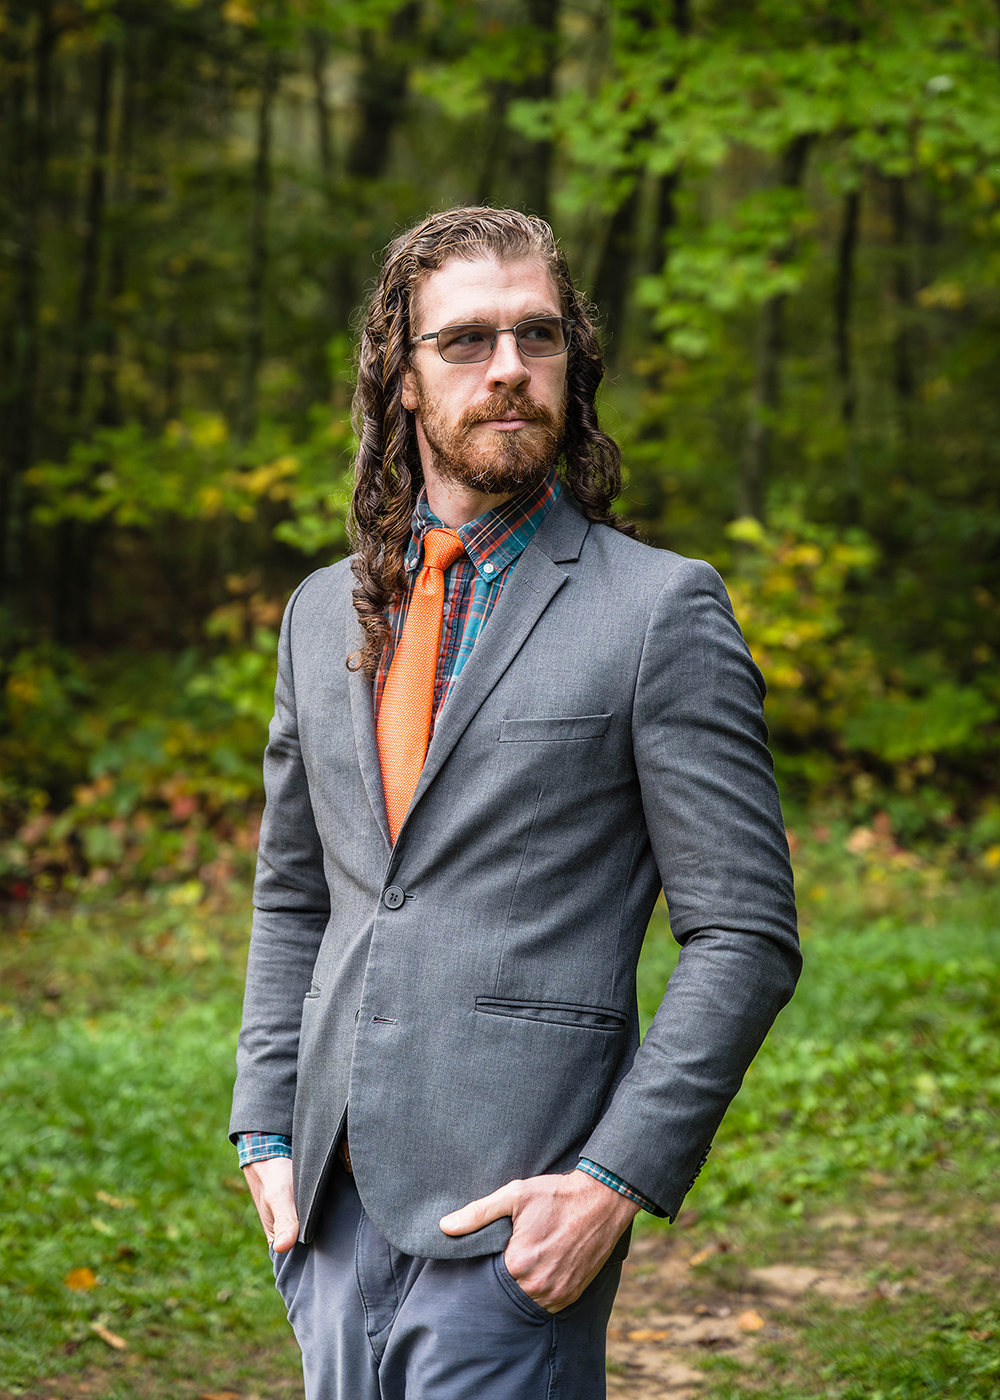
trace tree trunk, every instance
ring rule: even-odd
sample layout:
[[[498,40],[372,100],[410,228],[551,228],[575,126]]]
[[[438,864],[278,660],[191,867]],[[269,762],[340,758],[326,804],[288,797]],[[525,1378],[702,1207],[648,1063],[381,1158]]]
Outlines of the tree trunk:
[[[595,279],[594,296],[603,313],[609,364],[617,364],[621,349],[621,333],[625,320],[641,201],[641,165],[634,164],[635,183],[609,222]],[[649,271],[654,274],[662,272],[666,237],[676,220],[675,199],[680,173],[674,171],[661,176],[657,182],[653,215],[654,226],[649,256]],[[661,22],[650,3],[634,6],[631,13],[643,33],[653,33]],[[671,23],[679,37],[684,37],[689,31],[688,0],[673,0]],[[649,143],[655,134],[652,125],[647,123],[634,137],[633,148]],[[662,84],[664,92],[671,92],[676,85],[677,77],[670,77]]]
[[[526,0],[528,25],[538,34],[538,44],[542,61],[538,71],[529,75],[518,85],[517,96],[532,101],[548,100],[553,96],[557,57],[560,0]],[[546,220],[550,219],[550,207],[553,143],[547,139],[532,141],[525,137],[518,137],[512,144],[513,163],[520,176],[520,183],[526,210]]]
[[[121,423],[121,411],[118,396],[118,359],[120,347],[117,322],[119,300],[125,291],[129,241],[124,219],[131,193],[130,171],[134,132],[137,115],[134,90],[132,54],[126,41],[119,70],[121,89],[117,112],[113,187],[111,196],[112,232],[109,249],[104,334],[102,348],[102,390],[96,419],[103,427]]]
[[[622,331],[624,326],[641,192],[638,172],[631,191],[613,213],[608,226],[594,283],[594,299],[602,313],[605,359],[610,369],[616,367],[620,361]]]
[[[323,183],[328,195],[332,192],[334,180],[334,157],[331,115],[327,91],[325,70],[329,47],[327,38],[321,31],[311,30],[309,36],[319,167]]]
[[[834,297],[835,347],[836,371],[840,396],[840,415],[845,435],[846,516],[849,524],[860,524],[862,500],[855,435],[856,393],[853,359],[852,320],[856,256],[860,207],[860,190],[851,190],[844,196],[842,220],[838,246],[837,275]]]
[[[246,333],[236,423],[236,435],[241,440],[248,440],[255,432],[257,413],[257,383],[263,351],[264,294],[268,256],[267,226],[271,184],[272,105],[279,78],[279,62],[275,50],[268,49],[262,76],[258,110],[256,151],[253,178],[247,285]]]
[[[786,295],[782,293],[768,299],[760,306],[750,413],[737,488],[737,509],[740,516],[750,516],[763,521],[765,516],[766,489],[771,466],[774,418],[780,406],[781,388],[780,363],[783,350],[784,314]],[[785,187],[793,189],[801,186],[811,137],[803,135],[794,139],[785,150],[781,160],[780,181]],[[790,245],[775,254],[779,261],[786,260],[794,251]]]
[[[407,50],[413,44],[419,30],[420,0],[414,0],[395,13],[384,40],[370,29],[362,31],[359,47],[364,61],[357,78],[355,91],[359,122],[346,154],[345,169],[349,188],[340,192],[341,216],[345,223],[362,215],[368,206],[370,194],[365,185],[382,177],[388,165],[394,131],[406,112],[412,56]],[[353,238],[334,257],[329,279],[332,328],[336,332],[346,333],[359,298]]]
[[[105,40],[98,53],[93,149],[88,180],[80,277],[78,287],[75,354],[70,376],[68,400],[71,431],[81,431],[89,355],[94,348],[94,309],[100,274],[100,260],[106,199],[111,97],[115,58],[114,43]]]
[[[357,83],[357,100],[359,108],[359,125],[348,152],[346,166],[348,177],[370,180],[382,177],[388,164],[392,136],[406,109],[411,56],[399,49],[412,43],[417,33],[420,14],[420,3],[409,3],[399,10],[390,24],[386,42],[380,44],[377,34],[370,30],[363,31],[360,46],[364,61]]]
[[[915,395],[915,381],[911,318],[914,294],[910,244],[911,240],[911,219],[905,181],[899,177],[889,180],[890,208],[893,236],[893,282],[897,306],[897,326],[894,338],[893,351],[894,384],[901,411],[901,421],[905,433],[909,428],[909,406]]]
[[[504,163],[507,137],[506,116],[511,94],[510,83],[500,81],[494,85],[490,101],[481,151],[480,171],[475,194],[475,203],[480,206],[487,205],[492,198],[498,176]]]
[[[16,242],[13,328],[5,357],[10,370],[6,393],[0,391],[4,404],[6,451],[0,446],[0,606],[13,614],[17,607],[23,568],[24,534],[24,475],[34,460],[39,359],[38,325],[41,212],[45,196],[48,149],[52,54],[56,38],[48,0],[40,0],[34,8],[34,42],[31,57],[24,50],[11,55],[15,76],[9,88],[12,148],[11,179],[14,238]]]
[[[94,136],[87,188],[80,276],[78,287],[75,346],[68,387],[68,426],[70,433],[81,437],[85,430],[86,392],[91,355],[98,346],[98,327],[95,311],[100,275],[106,201],[111,99],[115,60],[115,45],[105,40],[98,50],[94,115]],[[54,617],[56,636],[63,645],[73,645],[90,636],[90,606],[91,558],[94,529],[83,521],[67,517],[57,527],[57,561]]]

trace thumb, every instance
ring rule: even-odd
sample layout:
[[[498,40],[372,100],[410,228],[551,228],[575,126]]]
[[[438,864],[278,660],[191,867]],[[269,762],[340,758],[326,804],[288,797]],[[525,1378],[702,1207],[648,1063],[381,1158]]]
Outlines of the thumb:
[[[296,1243],[298,1235],[298,1219],[294,1212],[290,1213],[278,1211],[274,1214],[272,1246],[276,1253],[285,1253]]]
[[[455,1236],[471,1233],[495,1221],[512,1215],[516,1205],[518,1182],[511,1182],[486,1197],[469,1203],[463,1207],[442,1217],[439,1224],[444,1233]]]

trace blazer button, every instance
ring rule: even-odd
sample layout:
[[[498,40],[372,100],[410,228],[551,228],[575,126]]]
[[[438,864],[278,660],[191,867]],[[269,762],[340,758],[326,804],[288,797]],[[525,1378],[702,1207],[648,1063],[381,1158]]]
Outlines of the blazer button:
[[[405,897],[404,891],[399,887],[394,885],[387,888],[383,895],[383,901],[386,907],[392,910],[398,909],[403,905]]]

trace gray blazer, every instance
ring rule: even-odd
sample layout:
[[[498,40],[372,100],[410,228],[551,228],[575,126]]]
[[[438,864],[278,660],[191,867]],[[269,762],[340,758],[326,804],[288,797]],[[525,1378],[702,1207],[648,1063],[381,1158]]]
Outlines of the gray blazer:
[[[528,544],[441,713],[414,798],[394,848],[390,845],[374,733],[370,684],[344,661],[360,644],[348,560],[312,574],[290,600],[282,626],[275,704],[264,768],[266,795],[231,1134],[254,1130],[291,1134],[302,1240],[311,1239],[338,1138],[347,1122],[356,1185],[375,1227],[402,1252],[440,1259],[502,1250],[511,1232],[509,1219],[453,1240],[439,1230],[440,1216],[516,1178],[571,1169],[583,1154],[620,1176],[673,1217],[774,1016],[792,993],[800,966],[788,853],[762,715],[764,684],[739,632],[722,581],[709,565],[650,548],[584,519],[564,493]],[[662,883],[682,953],[653,1025],[639,1048],[635,977],[639,949]]]

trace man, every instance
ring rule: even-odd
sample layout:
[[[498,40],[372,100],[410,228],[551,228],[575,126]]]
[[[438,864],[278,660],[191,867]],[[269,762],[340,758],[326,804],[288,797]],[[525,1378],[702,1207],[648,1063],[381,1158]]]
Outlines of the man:
[[[593,325],[546,224],[513,211],[463,208],[432,216],[391,245],[369,307],[360,347],[354,558],[311,575],[290,600],[282,630],[232,1131],[272,1250],[277,1281],[302,1350],[307,1400],[587,1400],[604,1395],[604,1335],[633,1216],[640,1207],[673,1218],[763,1037],[793,989],[799,967],[790,867],[761,712],[763,686],[712,568],[638,543],[610,510],[619,482],[619,451],[598,426],[594,400],[603,370]],[[653,1025],[639,1047],[634,975],[645,927],[662,884],[682,954]]]

